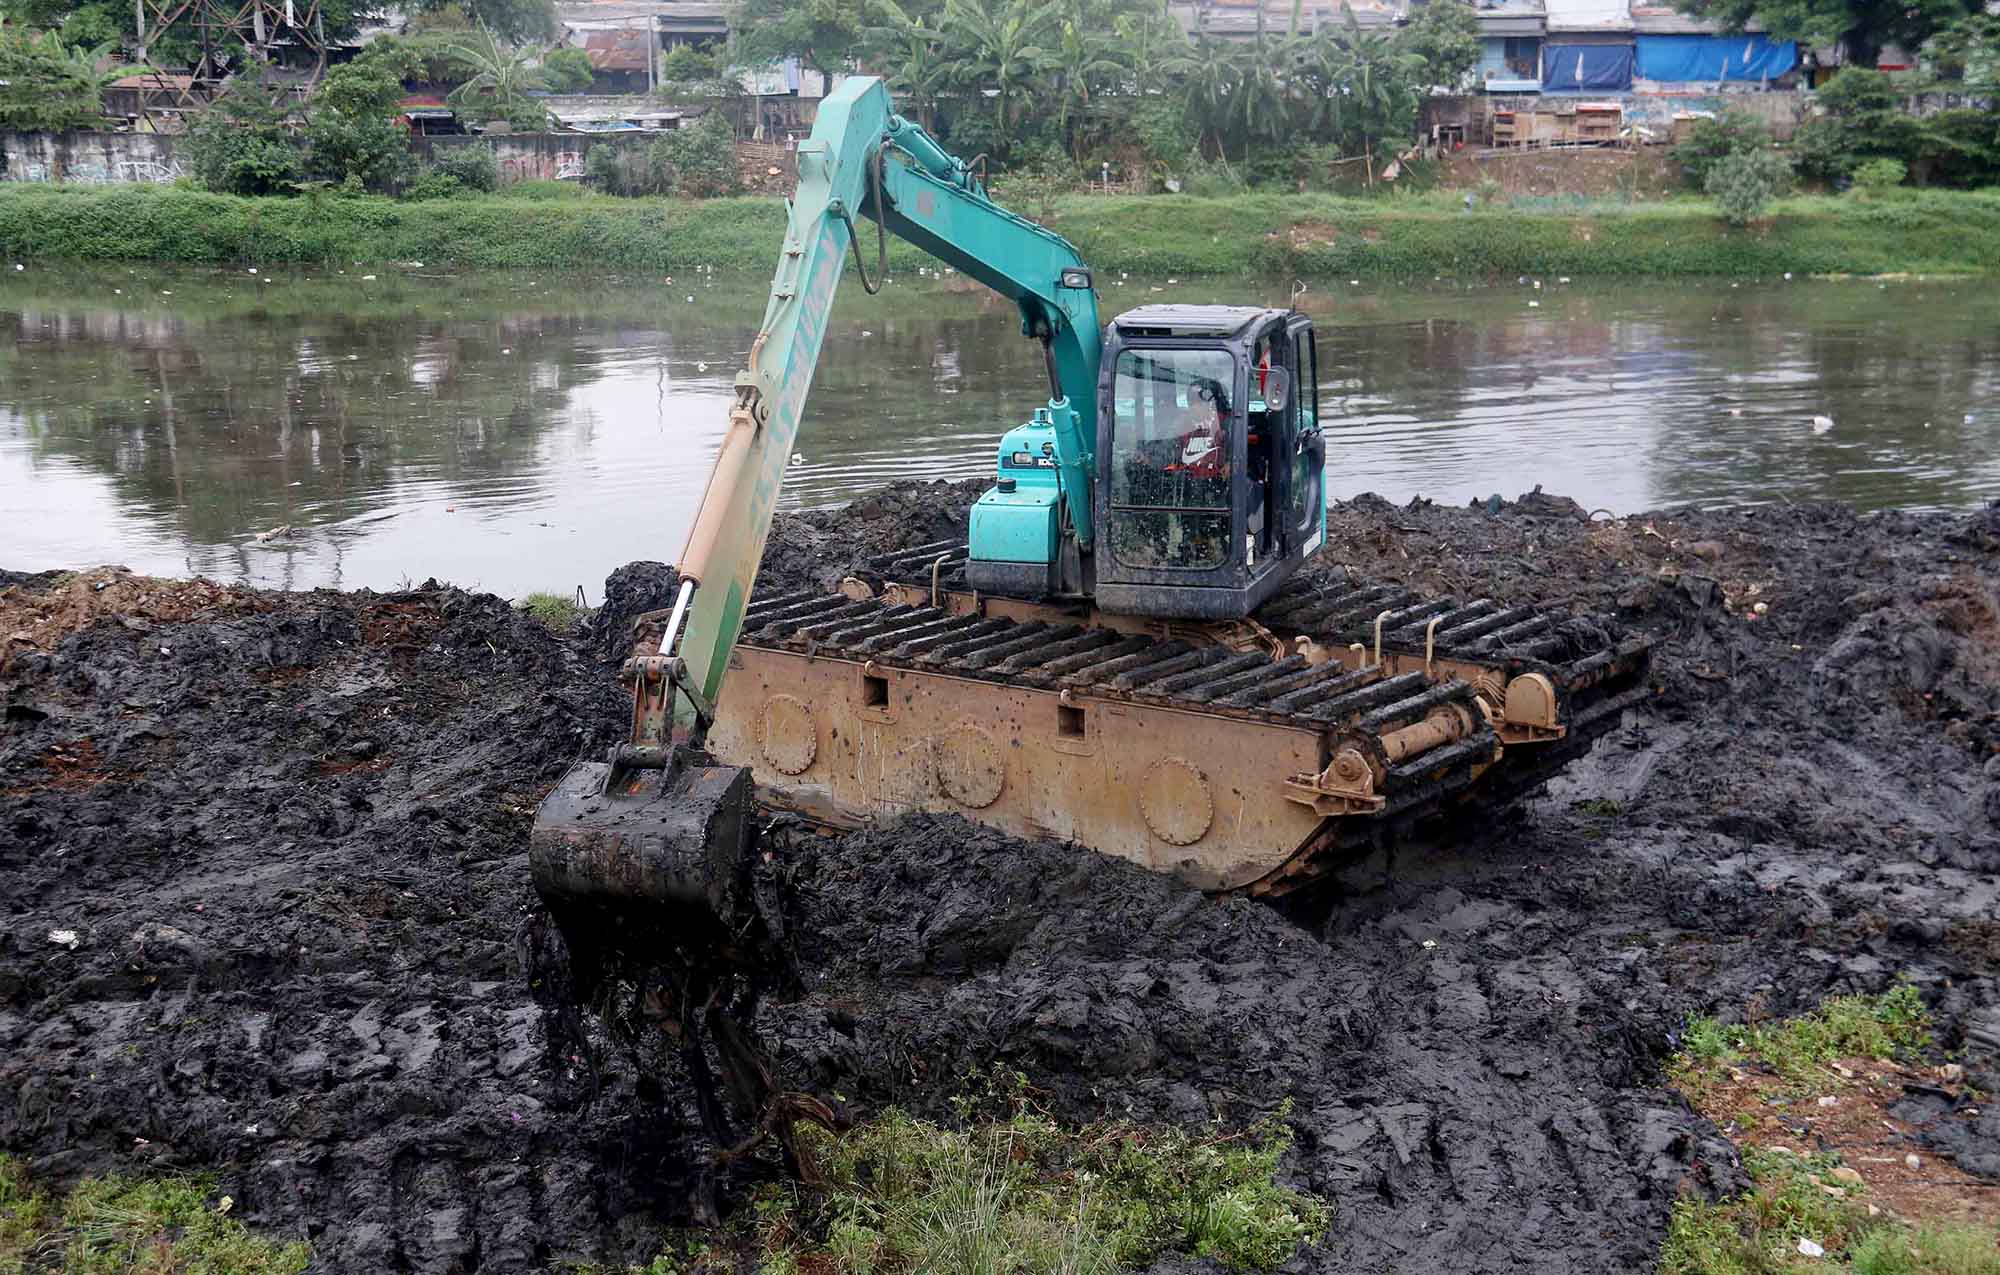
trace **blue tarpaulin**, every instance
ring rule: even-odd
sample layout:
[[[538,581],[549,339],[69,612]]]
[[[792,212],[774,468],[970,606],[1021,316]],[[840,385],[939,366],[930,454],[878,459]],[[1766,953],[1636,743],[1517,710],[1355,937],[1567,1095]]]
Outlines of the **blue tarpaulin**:
[[[1543,56],[1543,90],[1550,93],[1621,91],[1629,89],[1633,75],[1633,47],[1628,44],[1553,44],[1545,45]]]
[[[1791,41],[1773,41],[1761,34],[1733,35],[1640,35],[1637,39],[1638,74],[1641,79],[1666,82],[1760,81],[1774,79],[1793,69],[1798,63],[1797,44]]]

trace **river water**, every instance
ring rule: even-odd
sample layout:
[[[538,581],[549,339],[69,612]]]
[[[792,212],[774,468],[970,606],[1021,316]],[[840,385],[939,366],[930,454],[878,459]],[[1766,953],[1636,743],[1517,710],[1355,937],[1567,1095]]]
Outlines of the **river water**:
[[[310,273],[0,264],[0,566],[26,570],[119,562],[139,570],[285,586],[388,587],[435,577],[510,595],[597,585],[620,562],[677,553],[763,308],[766,279],[736,276],[590,278],[528,273],[444,274],[418,265]],[[1460,501],[1541,486],[1618,514],[1677,504],[1836,499],[1864,507],[1961,508],[2000,495],[2000,291],[1986,281],[1561,282],[1508,280],[1406,288],[1340,280],[1313,286],[1299,302],[1317,317],[1330,493]],[[1013,308],[963,284],[901,276],[878,298],[843,290],[783,496],[787,507],[832,505],[893,479],[988,474],[998,434],[1046,397],[1038,349],[1021,338]],[[1286,281],[1204,284],[1127,277],[1101,281],[1105,314],[1153,300],[1284,302]]]

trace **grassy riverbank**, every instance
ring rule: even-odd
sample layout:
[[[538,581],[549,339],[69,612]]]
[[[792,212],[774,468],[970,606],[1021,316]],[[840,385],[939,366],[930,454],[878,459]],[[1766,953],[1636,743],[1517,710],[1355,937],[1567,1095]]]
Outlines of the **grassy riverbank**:
[[[1512,273],[1647,276],[2000,272],[2000,192],[1924,191],[1873,202],[1811,196],[1780,202],[1766,223],[1742,230],[1725,227],[1705,201],[1466,210],[1442,197],[1384,200],[1248,195],[1220,199],[1060,197],[1028,210],[1074,240],[1100,271],[1166,274],[1406,277]],[[169,188],[48,187],[21,184],[0,188],[0,252],[10,257],[341,265],[410,260],[440,265],[597,269],[767,269],[783,228],[783,206],[772,198],[691,201],[584,196],[540,200],[503,196],[412,202],[367,197],[237,198]],[[891,245],[892,266],[909,270],[925,258],[904,244]]]

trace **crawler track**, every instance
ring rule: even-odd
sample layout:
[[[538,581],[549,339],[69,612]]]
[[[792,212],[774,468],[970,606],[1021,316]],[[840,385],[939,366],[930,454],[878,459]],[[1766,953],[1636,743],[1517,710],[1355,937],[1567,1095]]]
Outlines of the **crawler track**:
[[[768,801],[839,822],[909,808],[953,809],[1017,832],[1069,836],[1212,888],[1279,892],[1321,873],[1349,852],[1447,812],[1503,806],[1586,751],[1645,690],[1648,644],[1599,621],[1484,600],[1424,599],[1404,588],[1346,577],[1291,587],[1242,624],[1191,628],[974,595],[962,588],[963,546],[947,542],[869,561],[854,593],[795,592],[757,600],[747,612],[739,647],[760,689],[717,734],[725,760],[753,766]]]

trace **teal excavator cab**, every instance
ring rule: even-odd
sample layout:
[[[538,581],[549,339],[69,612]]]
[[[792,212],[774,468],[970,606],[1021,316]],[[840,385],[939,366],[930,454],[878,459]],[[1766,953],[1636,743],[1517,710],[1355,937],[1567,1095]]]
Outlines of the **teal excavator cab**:
[[[1318,426],[1316,349],[1310,319],[1287,309],[1210,305],[1150,305],[1119,315],[1105,330],[1095,395],[1090,554],[1079,553],[1058,475],[1060,450],[1054,404],[1006,434],[998,448],[996,482],[971,509],[966,581],[981,592],[1039,600],[1089,600],[1106,613],[1209,621],[1241,619],[1269,599],[1324,542],[1324,444]]]

